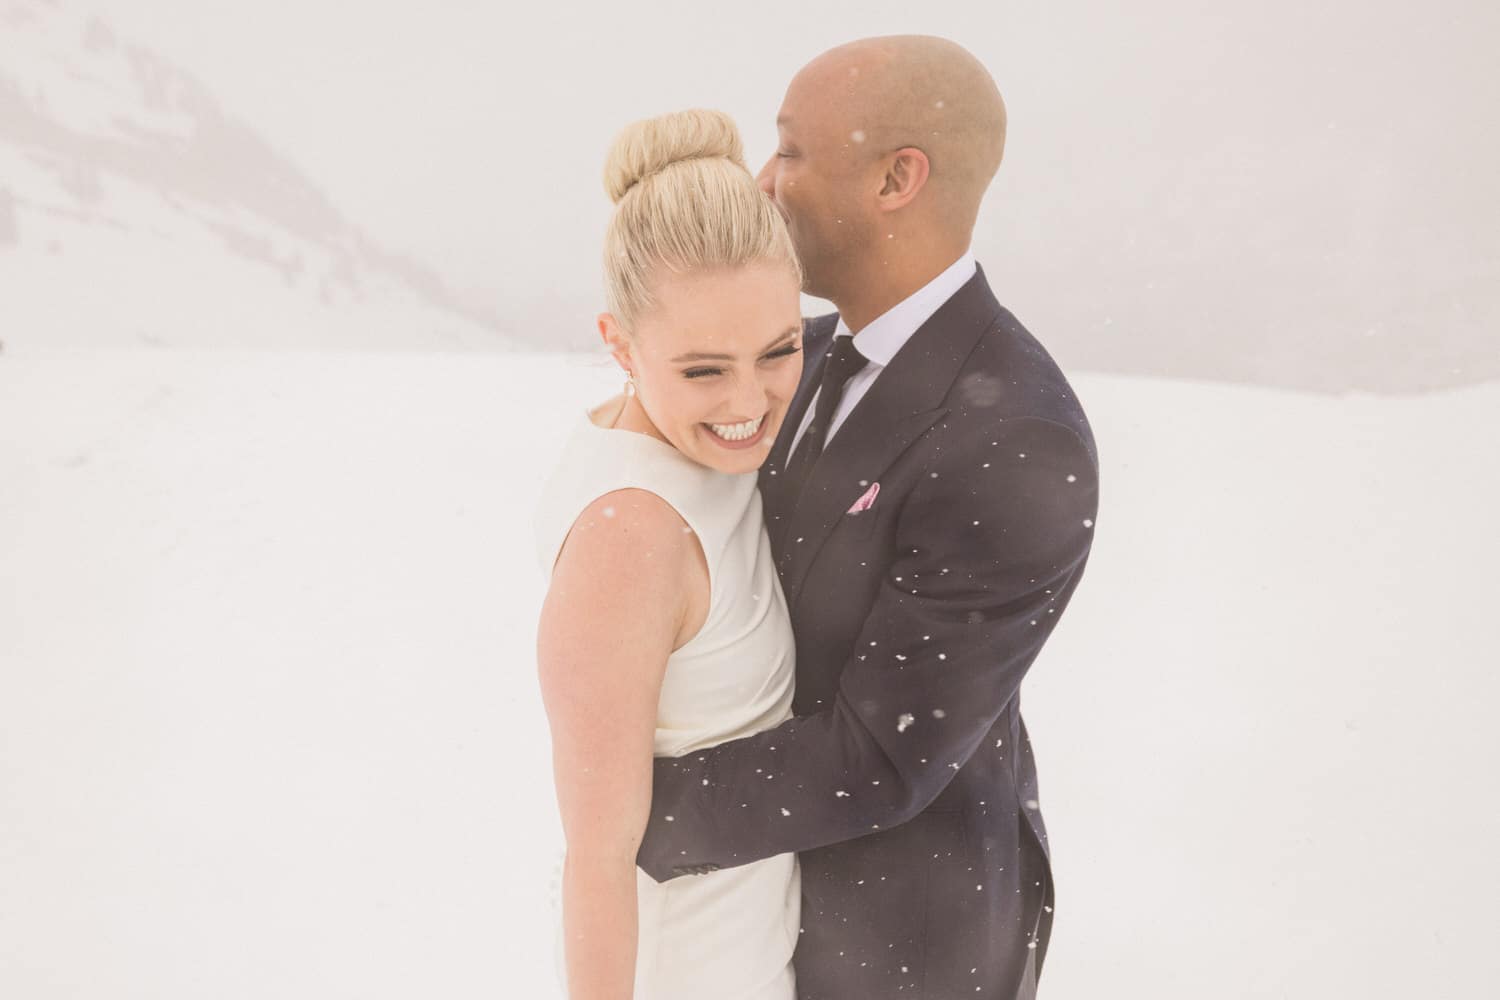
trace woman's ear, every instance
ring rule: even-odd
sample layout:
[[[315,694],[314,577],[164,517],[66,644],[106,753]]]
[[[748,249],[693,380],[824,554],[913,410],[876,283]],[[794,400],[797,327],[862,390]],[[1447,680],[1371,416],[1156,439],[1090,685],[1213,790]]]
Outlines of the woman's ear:
[[[604,342],[612,355],[620,366],[623,372],[633,372],[633,365],[630,355],[630,342],[623,328],[613,314],[605,312],[596,316],[596,323]]]
[[[903,147],[891,153],[883,178],[883,185],[877,196],[880,208],[888,211],[902,207],[909,203],[925,185],[930,173],[930,163],[925,153],[917,147]]]

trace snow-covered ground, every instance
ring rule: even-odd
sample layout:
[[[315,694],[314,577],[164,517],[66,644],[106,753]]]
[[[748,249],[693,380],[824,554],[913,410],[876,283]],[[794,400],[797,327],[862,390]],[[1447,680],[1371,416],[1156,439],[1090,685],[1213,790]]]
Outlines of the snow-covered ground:
[[[0,356],[0,995],[7,998],[554,997],[547,899],[559,834],[533,654],[541,584],[530,541],[530,508],[571,411],[616,389],[614,367],[574,356],[130,350]],[[1497,384],[1403,399],[1333,398],[1132,378],[1077,375],[1103,453],[1102,500],[1094,557],[1073,605],[1024,687],[1060,888],[1044,991],[1055,998],[1476,997],[1500,979],[1497,954],[1500,818],[1492,787],[1498,741],[1489,716],[1500,695],[1493,618],[1500,481],[1490,437],[1500,412]]]

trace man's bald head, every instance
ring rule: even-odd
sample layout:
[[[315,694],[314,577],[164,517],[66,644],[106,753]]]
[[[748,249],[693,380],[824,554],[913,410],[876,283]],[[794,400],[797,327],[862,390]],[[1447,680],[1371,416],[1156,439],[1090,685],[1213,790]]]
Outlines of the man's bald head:
[[[788,104],[816,109],[816,120],[805,124],[827,135],[838,136],[873,158],[906,146],[921,149],[930,163],[929,192],[949,221],[971,229],[982,197],[1002,161],[1006,127],[1005,106],[995,83],[983,65],[963,47],[947,39],[922,35],[897,35],[860,39],[824,52],[802,69],[788,86]],[[816,100],[794,100],[816,94]]]
[[[1005,106],[989,73],[967,50],[949,40],[928,36],[904,35],[863,39],[826,51],[800,70],[788,86],[778,117],[778,150],[759,171],[758,182],[785,217],[805,275],[804,291],[833,301],[853,330],[858,322],[874,318],[955,261],[969,247],[981,200],[999,165],[1005,144]]]

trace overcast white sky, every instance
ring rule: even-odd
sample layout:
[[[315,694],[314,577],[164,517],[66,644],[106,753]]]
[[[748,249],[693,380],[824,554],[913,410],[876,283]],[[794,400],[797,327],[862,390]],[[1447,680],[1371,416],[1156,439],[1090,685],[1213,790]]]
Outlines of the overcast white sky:
[[[694,104],[725,109],[740,122],[753,165],[772,151],[775,113],[788,78],[813,55],[849,38],[911,30],[960,40],[992,69],[1011,110],[1007,153],[974,243],[999,296],[1068,366],[1316,387],[1409,390],[1500,376],[1494,329],[1500,320],[1500,153],[1493,43],[1500,34],[1500,6],[1477,0],[1418,5],[1388,1],[1211,5],[1175,0],[1123,5],[1097,0],[1062,0],[1046,4],[947,2],[544,4],[275,2],[253,5],[223,0],[94,1],[91,6],[123,35],[165,56],[203,81],[231,115],[250,123],[376,237],[437,267],[453,285],[479,296],[537,345],[591,346],[598,299],[597,247],[609,206],[597,178],[613,132],[628,120]]]

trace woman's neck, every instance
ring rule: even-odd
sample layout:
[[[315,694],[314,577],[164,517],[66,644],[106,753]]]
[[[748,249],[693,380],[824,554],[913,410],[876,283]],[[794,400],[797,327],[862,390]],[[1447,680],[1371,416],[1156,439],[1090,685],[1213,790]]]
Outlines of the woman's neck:
[[[609,414],[603,426],[613,429],[626,430],[644,434],[668,444],[672,444],[656,427],[639,403],[637,397],[620,393],[597,409],[603,413]]]

